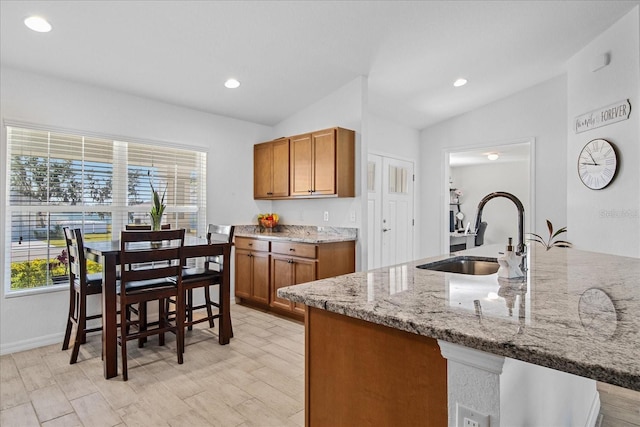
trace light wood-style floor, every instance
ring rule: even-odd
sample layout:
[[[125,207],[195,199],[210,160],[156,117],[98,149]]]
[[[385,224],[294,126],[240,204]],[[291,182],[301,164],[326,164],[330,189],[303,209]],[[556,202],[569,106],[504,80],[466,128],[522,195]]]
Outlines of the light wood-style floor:
[[[174,338],[169,334],[167,347],[157,347],[157,338],[151,338],[145,349],[137,349],[135,343],[129,346],[129,381],[123,382],[120,376],[106,381],[102,375],[99,335],[93,334],[81,350],[78,364],[69,365],[70,351],[60,351],[61,345],[54,345],[0,357],[0,427],[55,426],[85,426],[89,427],[112,426],[246,426],[275,427],[304,425],[304,328],[302,324],[238,305],[232,305],[232,315],[235,338],[226,346],[217,345],[217,335],[201,324],[188,334],[184,365],[177,365]],[[601,427],[640,427],[640,393],[599,383],[601,403]]]
[[[81,348],[78,364],[69,365],[70,351],[60,351],[61,345],[53,345],[0,357],[0,426],[91,426],[304,426],[304,328],[302,324],[237,305],[232,305],[234,336],[230,345],[220,346],[214,333],[204,323],[196,326],[188,335],[184,364],[178,366],[175,351],[175,338],[168,333],[166,347],[157,346],[157,337],[152,337],[143,349],[138,349],[134,341],[128,346],[129,380],[124,383],[121,376],[106,381],[102,374],[100,335],[93,334]]]

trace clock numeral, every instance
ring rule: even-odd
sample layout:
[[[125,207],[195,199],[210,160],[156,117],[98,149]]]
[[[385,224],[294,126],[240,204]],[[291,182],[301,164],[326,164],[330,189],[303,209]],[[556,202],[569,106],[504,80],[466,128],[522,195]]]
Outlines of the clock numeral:
[[[617,161],[613,158],[607,158],[606,161],[606,165],[614,165],[616,162]]]
[[[606,168],[605,168],[602,173],[608,178],[614,177],[613,176],[614,173],[612,169]]]
[[[612,153],[612,148],[610,148],[607,150],[608,151],[604,153],[604,156],[607,157]]]
[[[601,149],[603,147],[599,147],[599,141],[597,140],[596,139],[593,143],[594,152],[595,151],[597,151]]]

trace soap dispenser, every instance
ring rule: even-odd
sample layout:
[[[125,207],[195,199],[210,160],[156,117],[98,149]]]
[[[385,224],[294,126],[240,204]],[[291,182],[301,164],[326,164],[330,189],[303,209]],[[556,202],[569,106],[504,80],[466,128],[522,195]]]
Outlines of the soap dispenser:
[[[516,254],[514,250],[511,237],[509,237],[504,255],[498,259],[498,263],[500,266],[498,270],[498,277],[508,279],[516,279],[524,277],[524,275],[520,267],[521,256]]]

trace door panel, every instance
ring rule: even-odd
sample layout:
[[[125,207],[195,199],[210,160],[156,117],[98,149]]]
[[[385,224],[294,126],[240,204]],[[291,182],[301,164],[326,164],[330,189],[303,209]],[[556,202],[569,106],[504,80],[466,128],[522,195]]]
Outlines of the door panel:
[[[309,190],[312,190],[311,174],[312,172],[312,141],[310,133],[291,138],[290,146],[291,166],[290,174],[291,184],[291,195],[310,195]]]
[[[289,146],[289,139],[284,139],[286,140],[273,142],[273,168],[272,175],[273,179],[272,188],[272,195],[278,197],[289,196],[289,157],[290,153]]]
[[[255,300],[268,304],[269,302],[269,273],[270,269],[269,260],[270,255],[267,253],[254,252],[252,257],[253,267],[253,286],[252,293]]]
[[[369,175],[368,179],[369,195],[369,236],[370,246],[368,250],[374,252],[369,254],[368,260],[374,264],[369,264],[369,268],[383,267],[413,260],[413,174],[413,163],[393,158],[375,155],[369,155]],[[376,215],[380,215],[380,220],[377,220]],[[375,170],[371,172],[372,165]],[[378,203],[378,208],[374,205]]]

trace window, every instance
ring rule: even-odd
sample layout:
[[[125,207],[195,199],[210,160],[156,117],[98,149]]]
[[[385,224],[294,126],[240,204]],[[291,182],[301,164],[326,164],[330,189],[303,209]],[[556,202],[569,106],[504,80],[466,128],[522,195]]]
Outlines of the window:
[[[7,166],[8,174],[7,227],[8,233],[5,264],[11,273],[7,293],[30,288],[40,288],[68,282],[66,267],[66,248],[62,228],[66,226],[82,228],[85,240],[107,240],[118,235],[127,223],[150,223],[151,195],[151,182],[159,192],[166,192],[163,223],[170,223],[172,228],[185,228],[190,235],[203,235],[206,222],[206,153],[156,144],[125,141],[39,129],[7,126]],[[99,271],[100,265],[90,265],[90,271]]]

